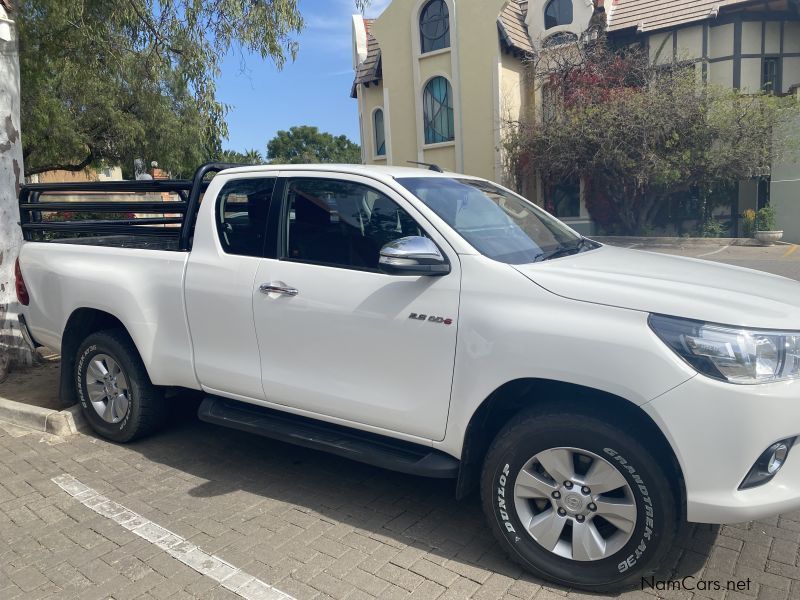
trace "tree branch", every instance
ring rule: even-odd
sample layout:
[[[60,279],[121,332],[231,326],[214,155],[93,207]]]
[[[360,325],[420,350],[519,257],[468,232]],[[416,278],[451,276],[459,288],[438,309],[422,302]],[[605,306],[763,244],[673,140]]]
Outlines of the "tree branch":
[[[57,163],[44,165],[36,167],[30,169],[26,169],[26,175],[32,175],[50,171],[60,170],[72,172],[82,171],[91,164],[94,159],[94,152],[90,151],[86,158],[76,164],[66,163]]]

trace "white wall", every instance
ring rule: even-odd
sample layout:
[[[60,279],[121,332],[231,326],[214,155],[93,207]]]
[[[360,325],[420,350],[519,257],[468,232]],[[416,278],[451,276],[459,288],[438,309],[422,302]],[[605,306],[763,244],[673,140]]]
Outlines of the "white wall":
[[[784,231],[784,241],[795,243],[800,243],[800,157],[794,156],[783,164],[773,167],[770,195],[770,203],[776,210],[777,227]],[[786,124],[800,136],[800,118],[793,124]]]

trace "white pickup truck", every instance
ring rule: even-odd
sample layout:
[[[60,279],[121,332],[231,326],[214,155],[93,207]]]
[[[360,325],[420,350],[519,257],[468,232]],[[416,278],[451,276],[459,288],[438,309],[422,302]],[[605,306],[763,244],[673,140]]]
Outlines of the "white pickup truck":
[[[800,430],[800,284],[777,276],[719,264],[605,246],[584,238],[516,193],[482,179],[421,169],[315,165],[227,168],[207,164],[193,180],[26,186],[19,197],[25,241],[16,272],[22,319],[35,343],[62,350],[62,399],[79,402],[96,433],[122,443],[155,430],[163,422],[170,389],[202,390],[201,420],[339,454],[352,459],[421,476],[455,478],[459,497],[479,487],[489,525],[507,552],[535,574],[590,591],[624,587],[656,572],[682,522],[742,522],[800,508],[800,458],[789,455]],[[79,219],[90,213],[117,213],[114,218]]]

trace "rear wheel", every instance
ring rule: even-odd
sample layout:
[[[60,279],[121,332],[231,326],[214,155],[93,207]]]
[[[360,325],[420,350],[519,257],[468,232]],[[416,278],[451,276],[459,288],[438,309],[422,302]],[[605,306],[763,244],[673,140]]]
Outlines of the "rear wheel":
[[[153,431],[165,423],[167,412],[162,390],[152,384],[134,344],[125,331],[115,329],[98,332],[88,336],[78,350],[76,365],[76,380],[77,391],[83,414],[95,432],[113,441],[128,442]]]
[[[497,436],[486,457],[481,485],[484,508],[494,533],[509,554],[533,573],[564,585],[593,591],[623,588],[656,572],[674,537],[678,524],[677,504],[668,476],[648,450],[626,432],[600,420],[576,413],[546,414],[530,412],[516,417]]]

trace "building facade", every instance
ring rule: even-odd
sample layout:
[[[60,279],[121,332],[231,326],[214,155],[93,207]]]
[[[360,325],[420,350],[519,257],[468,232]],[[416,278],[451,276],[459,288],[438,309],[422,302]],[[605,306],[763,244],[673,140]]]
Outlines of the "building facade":
[[[353,16],[353,66],[356,73],[351,95],[358,101],[363,159],[366,164],[404,164],[410,161],[436,164],[445,169],[481,176],[511,185],[584,233],[594,233],[594,226],[583,201],[579,182],[568,182],[547,190],[533,181],[512,180],[506,171],[503,151],[504,123],[536,117],[537,91],[527,74],[526,59],[543,49],[581,35],[594,24],[604,28],[612,44],[638,43],[647,48],[653,63],[679,61],[695,65],[699,78],[712,84],[754,92],[764,90],[779,94],[797,93],[800,83],[800,13],[797,0],[676,0],[668,3],[642,0],[394,0],[375,21]],[[800,187],[797,164],[775,165],[771,182],[741,181],[730,205],[731,231],[737,233],[740,212],[770,202],[777,210],[779,222],[790,241],[800,241]]]

